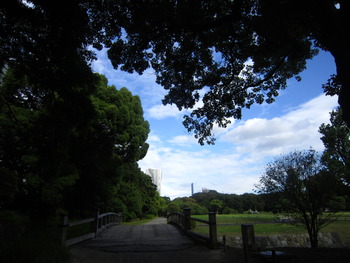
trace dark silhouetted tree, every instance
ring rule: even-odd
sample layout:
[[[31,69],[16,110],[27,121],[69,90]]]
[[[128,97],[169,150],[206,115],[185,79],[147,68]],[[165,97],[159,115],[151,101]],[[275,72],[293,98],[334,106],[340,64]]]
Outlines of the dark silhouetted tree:
[[[201,144],[214,142],[212,131],[214,123],[225,128],[231,117],[241,118],[242,108],[250,108],[253,103],[273,102],[280,90],[286,87],[288,79],[294,77],[300,79],[298,74],[306,68],[306,60],[311,59],[319,49],[329,51],[336,60],[339,102],[343,109],[345,122],[350,123],[350,107],[347,101],[350,91],[350,76],[347,65],[350,58],[350,52],[346,42],[350,10],[348,1],[284,0],[270,0],[172,1],[145,1],[107,3],[125,19],[119,24],[125,29],[125,35],[117,39],[111,46],[108,53],[114,67],[130,72],[142,73],[151,66],[156,72],[157,80],[168,92],[163,101],[164,104],[176,104],[179,109],[194,108],[191,114],[186,116],[183,123],[189,131],[193,131]],[[195,105],[199,100],[203,102],[202,106]]]
[[[243,108],[249,108],[255,103],[272,103],[280,90],[286,87],[288,79],[295,77],[300,80],[299,73],[305,69],[307,60],[312,58],[321,49],[330,52],[335,60],[337,71],[337,89],[325,92],[330,95],[339,94],[339,102],[343,110],[343,118],[349,126],[350,120],[350,105],[347,101],[350,91],[350,75],[348,71],[350,52],[346,41],[350,16],[350,4],[344,0],[223,0],[209,1],[205,0],[165,1],[159,0],[119,1],[64,0],[60,1],[2,1],[0,5],[0,68],[20,66],[33,81],[42,82],[41,76],[48,76],[47,88],[60,88],[62,93],[69,94],[73,78],[77,83],[85,80],[77,75],[77,69],[86,69],[86,62],[90,62],[94,55],[87,47],[93,46],[99,49],[108,48],[108,55],[114,67],[129,72],[137,72],[141,74],[148,68],[152,67],[156,74],[158,83],[169,91],[162,103],[177,105],[179,109],[192,108],[192,113],[186,116],[183,123],[189,131],[193,131],[201,144],[215,142],[212,130],[214,123],[225,128],[230,122],[230,117],[241,118]],[[203,106],[193,108],[200,99]]]
[[[123,194],[118,191],[122,188],[120,184],[135,191],[140,191],[143,184],[139,183],[133,186],[127,185],[132,178],[127,181],[123,179],[134,175],[136,179],[141,172],[137,167],[136,162],[141,159],[146,155],[148,148],[146,141],[149,131],[149,123],[143,119],[143,111],[141,105],[140,99],[125,88],[118,90],[113,86],[109,86],[105,77],[98,74],[98,82],[96,90],[90,97],[94,110],[94,118],[91,119],[89,129],[75,140],[74,148],[76,159],[81,175],[75,186],[71,189],[66,201],[66,206],[71,207],[70,212],[77,211],[77,206],[84,211],[88,211],[100,209],[106,211],[111,211],[116,210],[116,199]],[[122,169],[123,166],[130,167],[130,172],[126,169]],[[134,193],[136,197],[139,194]]]
[[[322,160],[325,165],[330,173],[335,176],[345,184],[349,187],[350,185],[350,131],[346,124],[342,118],[342,112],[340,108],[330,113],[330,124],[321,124],[319,131],[322,135],[321,139],[325,147],[325,149],[322,156]]]

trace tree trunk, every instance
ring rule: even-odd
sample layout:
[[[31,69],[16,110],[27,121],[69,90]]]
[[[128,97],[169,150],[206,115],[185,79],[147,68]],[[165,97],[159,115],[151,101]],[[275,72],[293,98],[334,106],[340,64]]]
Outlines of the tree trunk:
[[[340,92],[338,101],[343,111],[343,119],[350,128],[350,103],[348,102],[350,98],[350,72],[349,68],[350,54],[348,31],[348,25],[350,22],[350,1],[341,1],[340,9],[335,8],[334,1],[314,1],[314,9],[315,21],[319,28],[319,33],[316,37],[320,44],[332,53],[335,60],[337,71],[337,75],[342,87]]]
[[[311,231],[313,230],[309,231],[308,232],[309,235],[311,248],[318,248],[318,231]]]
[[[349,68],[350,54],[350,49],[349,49],[343,52],[342,53],[340,49],[339,55],[335,56],[335,58],[337,69],[337,74],[342,86],[341,89],[339,96],[338,102],[342,109],[343,119],[346,123],[349,128],[350,126],[350,102],[349,104],[350,98],[350,72]]]

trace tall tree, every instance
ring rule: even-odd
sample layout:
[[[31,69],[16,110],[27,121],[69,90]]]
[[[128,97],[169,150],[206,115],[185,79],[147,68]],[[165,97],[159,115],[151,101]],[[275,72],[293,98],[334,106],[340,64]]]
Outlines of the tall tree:
[[[79,173],[75,164],[72,149],[74,138],[81,135],[88,126],[87,120],[92,116],[92,109],[87,90],[93,87],[94,77],[89,78],[90,84],[72,87],[69,93],[69,98],[54,90],[35,82],[20,70],[10,68],[3,78],[0,87],[0,114],[1,118],[0,127],[1,132],[0,141],[0,148],[1,166],[12,179],[7,178],[7,182],[16,182],[16,197],[13,204],[31,214],[49,212],[53,212],[61,202],[63,189],[74,184],[78,177]],[[43,80],[47,76],[42,76]]]
[[[142,172],[141,171],[136,163],[128,163],[121,166],[118,170],[121,176],[121,182],[116,188],[116,194],[114,198],[115,205],[118,212],[122,212],[124,220],[130,220],[136,218],[136,217],[141,218],[148,214],[157,215],[159,196],[156,190],[156,186],[152,182],[151,177]]]
[[[322,160],[329,171],[332,174],[342,181],[345,184],[349,187],[350,185],[350,131],[346,124],[342,118],[342,110],[339,108],[330,113],[330,124],[323,124],[320,126],[319,131],[322,135],[321,139],[325,147],[325,149],[323,153]]]
[[[83,134],[76,138],[73,145],[75,162],[80,172],[80,177],[75,186],[71,189],[69,194],[66,199],[66,203],[72,213],[78,207],[86,211],[101,209],[110,211],[116,209],[116,199],[121,198],[120,188],[122,184],[127,188],[133,187],[132,189],[137,192],[141,192],[142,184],[134,184],[137,186],[125,186],[130,181],[134,180],[132,177],[138,178],[141,171],[137,168],[137,161],[141,159],[146,155],[148,148],[147,139],[149,131],[149,123],[143,119],[143,112],[140,100],[138,96],[134,96],[125,87],[118,90],[113,86],[108,85],[106,77],[97,74],[98,80],[96,91],[90,96],[94,111],[94,116],[90,121],[89,129]],[[135,192],[135,199],[138,194]]]
[[[313,150],[306,151],[295,151],[277,158],[272,162],[267,165],[265,173],[261,176],[260,183],[257,187],[260,193],[278,193],[282,194],[284,207],[283,208],[287,215],[294,219],[304,227],[308,232],[310,239],[311,247],[315,248],[318,247],[318,234],[321,229],[334,221],[337,217],[337,211],[334,205],[332,211],[325,213],[326,209],[330,208],[330,203],[333,199],[336,190],[329,185],[334,185],[334,177],[323,171],[320,155]]]
[[[133,96],[126,88],[118,90],[113,86],[108,86],[106,77],[99,75],[91,75],[89,86],[77,86],[69,92],[69,97],[40,85],[32,83],[30,78],[17,69],[10,68],[4,76],[0,88],[0,156],[1,160],[0,165],[1,174],[4,184],[0,190],[2,209],[13,209],[32,214],[52,214],[59,208],[65,208],[79,215],[83,212],[99,209],[114,209],[118,186],[122,182],[123,174],[117,169],[127,163],[134,165],[147,154],[148,146],[146,142],[149,131],[149,123],[143,119],[143,112],[140,100],[137,96]],[[155,195],[150,190],[141,197],[145,200],[147,195]],[[135,189],[140,192],[143,186],[140,182]]]

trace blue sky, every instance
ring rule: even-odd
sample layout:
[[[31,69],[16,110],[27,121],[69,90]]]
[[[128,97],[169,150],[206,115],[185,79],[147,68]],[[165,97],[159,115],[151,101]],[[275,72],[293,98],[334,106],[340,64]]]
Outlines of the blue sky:
[[[138,163],[143,172],[148,168],[160,168],[163,174],[161,195],[173,198],[191,195],[191,183],[193,183],[195,192],[199,192],[204,188],[215,190],[219,192],[241,194],[253,191],[268,162],[278,155],[287,153],[293,150],[299,150],[313,148],[319,151],[323,151],[323,146],[318,129],[321,124],[329,122],[329,112],[338,105],[337,98],[323,95],[322,84],[326,83],[330,75],[335,73],[334,61],[330,54],[322,52],[316,57],[308,62],[307,68],[301,75],[303,80],[299,82],[293,79],[289,80],[287,89],[281,92],[273,104],[254,105],[249,109],[244,109],[242,120],[233,120],[231,125],[225,129],[216,128],[215,132],[217,140],[215,145],[200,146],[194,138],[182,125],[182,117],[187,111],[179,112],[175,106],[163,106],[161,100],[166,93],[161,86],[157,85],[152,70],[148,70],[142,75],[125,73],[113,69],[106,55],[106,50],[97,52],[98,60],[92,64],[94,71],[105,75],[108,79],[110,85],[115,85],[117,89],[124,87],[128,88],[134,95],[138,95],[141,99],[144,112],[144,118],[150,123],[151,131],[148,140],[150,146],[147,156]]]

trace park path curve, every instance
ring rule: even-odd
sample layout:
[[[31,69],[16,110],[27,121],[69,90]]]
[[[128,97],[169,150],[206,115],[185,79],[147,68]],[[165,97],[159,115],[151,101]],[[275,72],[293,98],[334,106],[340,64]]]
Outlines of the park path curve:
[[[232,262],[231,258],[221,250],[211,250],[201,245],[197,244],[187,237],[181,234],[173,225],[166,224],[166,218],[157,218],[144,225],[130,226],[118,225],[106,230],[102,235],[95,239],[90,240],[74,246],[70,249],[74,263],[155,263],[178,263],[183,262],[189,263]]]

